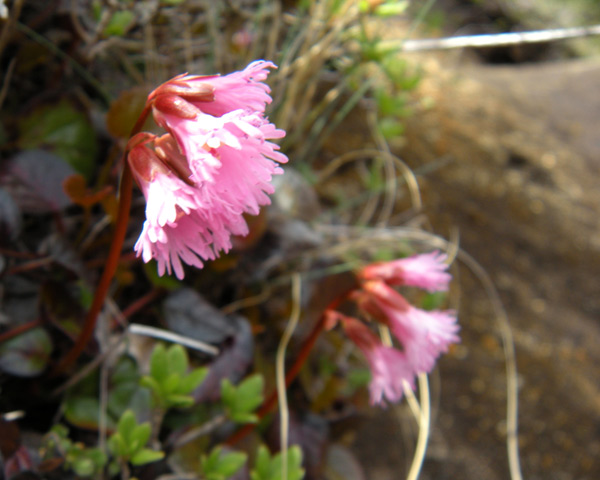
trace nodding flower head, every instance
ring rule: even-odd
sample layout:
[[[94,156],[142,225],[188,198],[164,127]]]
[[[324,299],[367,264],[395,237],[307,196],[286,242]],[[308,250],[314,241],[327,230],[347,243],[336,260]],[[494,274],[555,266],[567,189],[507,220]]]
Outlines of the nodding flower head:
[[[365,267],[358,273],[359,287],[348,294],[347,299],[353,301],[367,323],[333,310],[326,311],[324,318],[325,327],[330,329],[341,323],[350,340],[354,342],[365,355],[371,371],[370,395],[372,404],[397,401],[401,399],[405,382],[413,389],[416,375],[431,372],[439,356],[448,350],[450,344],[459,342],[456,312],[448,310],[423,310],[412,305],[404,296],[392,287],[398,285],[413,286],[432,291],[447,290],[451,275],[446,272],[445,255],[439,251],[390,262],[372,264]],[[384,345],[367,325],[377,323],[390,329],[396,340],[395,345]]]
[[[359,277],[364,280],[382,280],[391,285],[403,285],[417,287],[424,289],[430,292],[448,290],[448,286],[451,279],[451,275],[447,271],[448,266],[445,262],[448,256],[438,251],[434,251],[426,254],[420,254],[388,262],[380,262],[369,265],[363,268],[359,274]]]
[[[180,75],[164,83],[149,95],[147,105],[151,107],[155,122],[168,132],[159,137],[146,133],[133,137],[129,144],[128,160],[136,180],[146,199],[146,222],[134,250],[147,262],[153,258],[157,261],[160,275],[173,270],[179,279],[184,277],[182,262],[201,268],[205,260],[212,259],[231,248],[231,235],[245,235],[249,231],[242,214],[258,214],[260,206],[270,203],[269,194],[273,193],[272,176],[283,173],[278,164],[287,162],[287,158],[271,140],[284,137],[285,132],[276,128],[264,115],[266,104],[270,103],[269,87],[261,81],[268,76],[268,69],[276,67],[270,62],[256,61],[242,71],[223,76],[203,76]]]

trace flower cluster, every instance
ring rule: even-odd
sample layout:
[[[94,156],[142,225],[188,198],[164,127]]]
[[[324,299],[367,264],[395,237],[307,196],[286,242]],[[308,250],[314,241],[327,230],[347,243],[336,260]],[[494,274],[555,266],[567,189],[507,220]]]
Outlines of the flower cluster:
[[[402,398],[404,382],[413,387],[415,376],[420,373],[431,372],[438,357],[448,349],[449,345],[459,341],[455,312],[438,310],[426,311],[413,306],[391,286],[408,286],[417,287],[430,292],[447,291],[451,276],[447,271],[446,256],[438,251],[389,262],[368,265],[358,273],[362,286],[353,292],[350,298],[355,301],[360,310],[370,318],[389,328],[401,346],[401,350],[383,344],[367,325],[359,320],[331,310],[326,313],[329,326],[341,323],[347,335],[364,354],[371,370],[372,378],[369,386],[371,404],[383,403],[384,399],[395,403]]]
[[[231,248],[231,235],[247,235],[248,229],[243,213],[258,214],[260,206],[270,203],[269,196],[274,190],[270,182],[273,175],[283,173],[278,164],[287,162],[287,157],[278,151],[279,146],[267,140],[285,137],[285,132],[276,128],[264,115],[266,105],[272,101],[269,88],[264,82],[270,68],[276,68],[271,62],[255,61],[241,71],[224,76],[204,76],[180,75],[161,85],[149,95],[146,107],[151,109],[154,121],[168,132],[160,137],[146,132],[133,136],[128,145],[128,161],[135,178],[146,199],[146,218],[142,232],[135,246],[135,252],[147,262],[153,258],[157,261],[159,275],[173,272],[180,280],[184,275],[182,262],[201,268],[205,260],[213,259]]]

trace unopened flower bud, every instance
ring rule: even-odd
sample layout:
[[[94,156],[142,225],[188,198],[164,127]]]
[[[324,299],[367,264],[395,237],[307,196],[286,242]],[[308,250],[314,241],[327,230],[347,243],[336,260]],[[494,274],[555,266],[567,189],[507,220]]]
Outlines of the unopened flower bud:
[[[159,95],[154,100],[152,104],[154,112],[158,112],[176,117],[182,119],[195,119],[201,112],[198,108],[181,97],[176,95]]]

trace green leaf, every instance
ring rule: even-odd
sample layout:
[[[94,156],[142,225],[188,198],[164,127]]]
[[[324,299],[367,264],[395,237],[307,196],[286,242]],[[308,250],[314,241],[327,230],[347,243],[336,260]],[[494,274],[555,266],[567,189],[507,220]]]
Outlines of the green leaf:
[[[133,11],[129,10],[123,10],[119,11],[116,11],[112,16],[108,24],[102,33],[107,36],[123,36],[127,32],[128,28],[134,19],[135,17]]]
[[[302,467],[302,452],[298,445],[294,445],[288,449],[288,480],[301,480],[304,476],[304,470]],[[278,454],[280,463],[281,463],[281,459],[280,454]]]
[[[90,448],[86,450],[86,455],[93,461],[97,468],[102,468],[106,463],[108,459],[105,453],[98,448]]]
[[[35,328],[4,342],[0,346],[0,369],[12,375],[23,377],[33,377],[38,375],[44,371],[53,347],[50,337],[44,328]]]
[[[263,445],[261,445],[258,451],[255,463],[255,467],[251,474],[251,480],[270,480],[271,476],[270,473],[271,459],[270,454],[267,448]]]
[[[109,448],[114,454],[123,460],[127,460],[136,465],[140,465],[160,459],[165,455],[161,452],[157,452],[144,448],[150,437],[151,429],[149,422],[145,422],[138,425],[133,411],[129,409],[123,413],[118,425],[118,431],[110,437],[108,442]]]
[[[150,365],[150,373],[153,378],[159,383],[165,380],[168,375],[169,371],[169,367],[167,361],[167,355],[165,347],[161,344],[157,344],[154,348],[151,356]]]
[[[153,392],[155,401],[162,407],[167,409],[171,407],[184,408],[193,405],[194,401],[193,397],[186,395],[197,387],[204,379],[207,373],[207,368],[198,368],[186,375],[189,363],[186,350],[180,345],[173,345],[167,351],[163,345],[156,345],[151,357],[151,375],[142,377],[140,384],[148,388]]]
[[[72,103],[64,99],[55,105],[47,105],[37,108],[19,122],[20,136],[18,142],[20,149],[29,149],[44,148],[49,149],[69,163],[75,170],[82,174],[88,179],[92,176],[95,168],[95,159],[97,152],[97,140],[93,129],[86,115],[82,112],[76,109]]]
[[[143,448],[135,453],[131,458],[131,462],[134,466],[138,466],[153,462],[160,460],[164,457],[164,452],[160,451],[156,451],[149,449]]]
[[[60,437],[64,438],[68,437],[69,431],[67,427],[65,425],[61,424],[56,424],[51,428],[50,432]]]
[[[257,415],[252,413],[240,412],[234,412],[230,414],[230,418],[233,422],[241,424],[252,423],[257,423],[259,419]]]
[[[194,404],[194,398],[187,395],[171,394],[166,397],[166,402],[169,407],[180,408],[188,408]]]
[[[264,381],[261,375],[256,374],[244,380],[237,388],[237,400],[239,409],[245,412],[251,412],[263,403],[263,387]]]
[[[128,448],[131,443],[132,437],[137,424],[136,420],[135,415],[132,410],[126,410],[121,417],[118,424],[118,432],[122,437]]]
[[[178,392],[178,388],[182,379],[180,373],[173,372],[168,374],[168,376],[163,381],[161,385],[161,390],[164,394],[169,395],[167,394]]]
[[[108,439],[108,445],[109,449],[113,454],[115,456],[123,458],[127,458],[129,454],[128,447],[121,434],[116,432]]]
[[[109,392],[107,409],[113,418],[119,418],[128,407],[133,409],[139,413],[140,410],[133,407],[132,402],[137,393],[140,389],[139,386],[140,382],[138,370],[136,362],[130,357],[124,356],[118,362],[110,378]]]
[[[201,464],[200,471],[207,480],[225,480],[234,474],[243,466],[247,459],[247,455],[242,452],[231,452],[223,454],[221,447],[215,447],[211,452],[209,456],[201,458]]]
[[[272,457],[265,446],[261,445],[258,452],[254,469],[251,473],[251,480],[282,480],[282,461],[281,452]],[[304,476],[304,470],[301,466],[302,462],[302,452],[298,446],[293,446],[288,449],[287,464],[287,480],[301,480]]]
[[[89,429],[97,429],[100,409],[99,402],[97,397],[75,396],[68,398],[65,403],[65,419],[71,424],[80,428]],[[114,426],[111,420],[111,427]]]
[[[366,386],[369,382],[371,378],[371,371],[367,368],[362,369],[358,368],[351,369],[347,377],[348,389],[352,392],[358,389]]]
[[[221,383],[221,397],[224,404],[228,407],[231,405],[235,405],[236,391],[235,387],[233,385],[229,380],[225,378]]]
[[[135,427],[131,434],[129,447],[132,452],[136,451],[145,446],[149,439],[151,434],[151,428],[149,423],[146,422]]]
[[[379,124],[379,128],[381,132],[385,139],[389,140],[403,136],[405,130],[404,125],[401,121],[391,117],[387,117],[380,120]]]
[[[433,310],[439,308],[443,304],[447,297],[447,293],[442,291],[438,291],[440,292],[427,293],[422,300],[421,305],[424,310]]]
[[[181,345],[175,344],[167,351],[167,360],[170,372],[177,375],[181,377],[185,375],[188,367],[188,357],[185,349]]]
[[[204,380],[208,372],[208,368],[202,367],[195,369],[182,379],[179,386],[179,393],[188,394],[195,390]]]
[[[377,16],[385,18],[386,17],[397,16],[403,13],[408,8],[409,2],[405,0],[395,1],[386,2],[376,7],[375,12]]]
[[[221,386],[221,391],[223,403],[231,420],[238,423],[255,423],[258,419],[252,412],[262,403],[263,399],[262,391],[263,389],[263,378],[259,375],[253,375],[242,382],[237,388],[230,383],[228,379],[223,379]]]
[[[106,455],[99,448],[80,448],[76,447],[71,449],[67,454],[68,463],[78,476],[87,477],[97,474],[99,470],[103,468],[107,461]]]
[[[149,388],[155,395],[159,395],[161,391],[161,387],[157,380],[154,378],[150,376],[143,376],[140,380],[140,385],[144,387]]]
[[[96,466],[93,461],[89,458],[84,456],[76,459],[72,464],[72,468],[78,476],[86,477],[95,474]]]

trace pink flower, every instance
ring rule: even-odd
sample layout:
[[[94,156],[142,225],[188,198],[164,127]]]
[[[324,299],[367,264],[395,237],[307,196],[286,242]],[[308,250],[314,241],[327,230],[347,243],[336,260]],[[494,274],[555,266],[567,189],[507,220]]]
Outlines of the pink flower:
[[[389,285],[404,285],[422,288],[430,292],[448,290],[448,286],[452,276],[447,271],[448,265],[444,263],[448,255],[435,251],[427,254],[414,255],[410,257],[388,262],[382,262],[369,265],[362,269],[358,276],[365,280],[383,280]]]
[[[157,260],[159,275],[173,270],[180,280],[184,275],[182,262],[201,268],[204,260],[212,259],[231,248],[231,235],[247,235],[248,227],[242,215],[246,213],[257,215],[260,207],[270,203],[269,194],[273,193],[272,176],[283,173],[278,164],[287,162],[287,157],[278,151],[279,147],[267,140],[285,137],[285,132],[278,129],[264,117],[265,105],[271,101],[268,85],[259,82],[266,78],[271,62],[258,61],[251,64],[243,71],[224,76],[205,77],[181,75],[163,84],[150,94],[148,101],[157,123],[170,133],[157,138],[149,134],[138,134],[145,138],[140,145],[134,137],[128,159],[136,179],[146,198],[146,222],[134,250],[147,262],[153,258]],[[154,140],[154,151],[146,145]]]
[[[448,350],[448,346],[459,341],[458,333],[459,327],[456,323],[456,314],[451,311],[425,311],[412,306],[399,293],[383,282],[379,281],[371,281],[364,283],[359,304],[363,309],[388,325],[394,335],[401,343],[408,362],[411,366],[414,373],[430,372],[433,368],[438,357]]]
[[[382,404],[386,401],[397,402],[403,397],[403,386],[405,381],[414,389],[414,375],[404,353],[392,347],[384,346],[374,333],[365,325],[357,319],[343,315],[338,312],[331,312],[328,316],[328,324],[334,319],[341,322],[347,335],[359,348],[365,356],[371,371],[371,380],[369,385],[370,399],[371,404]]]

